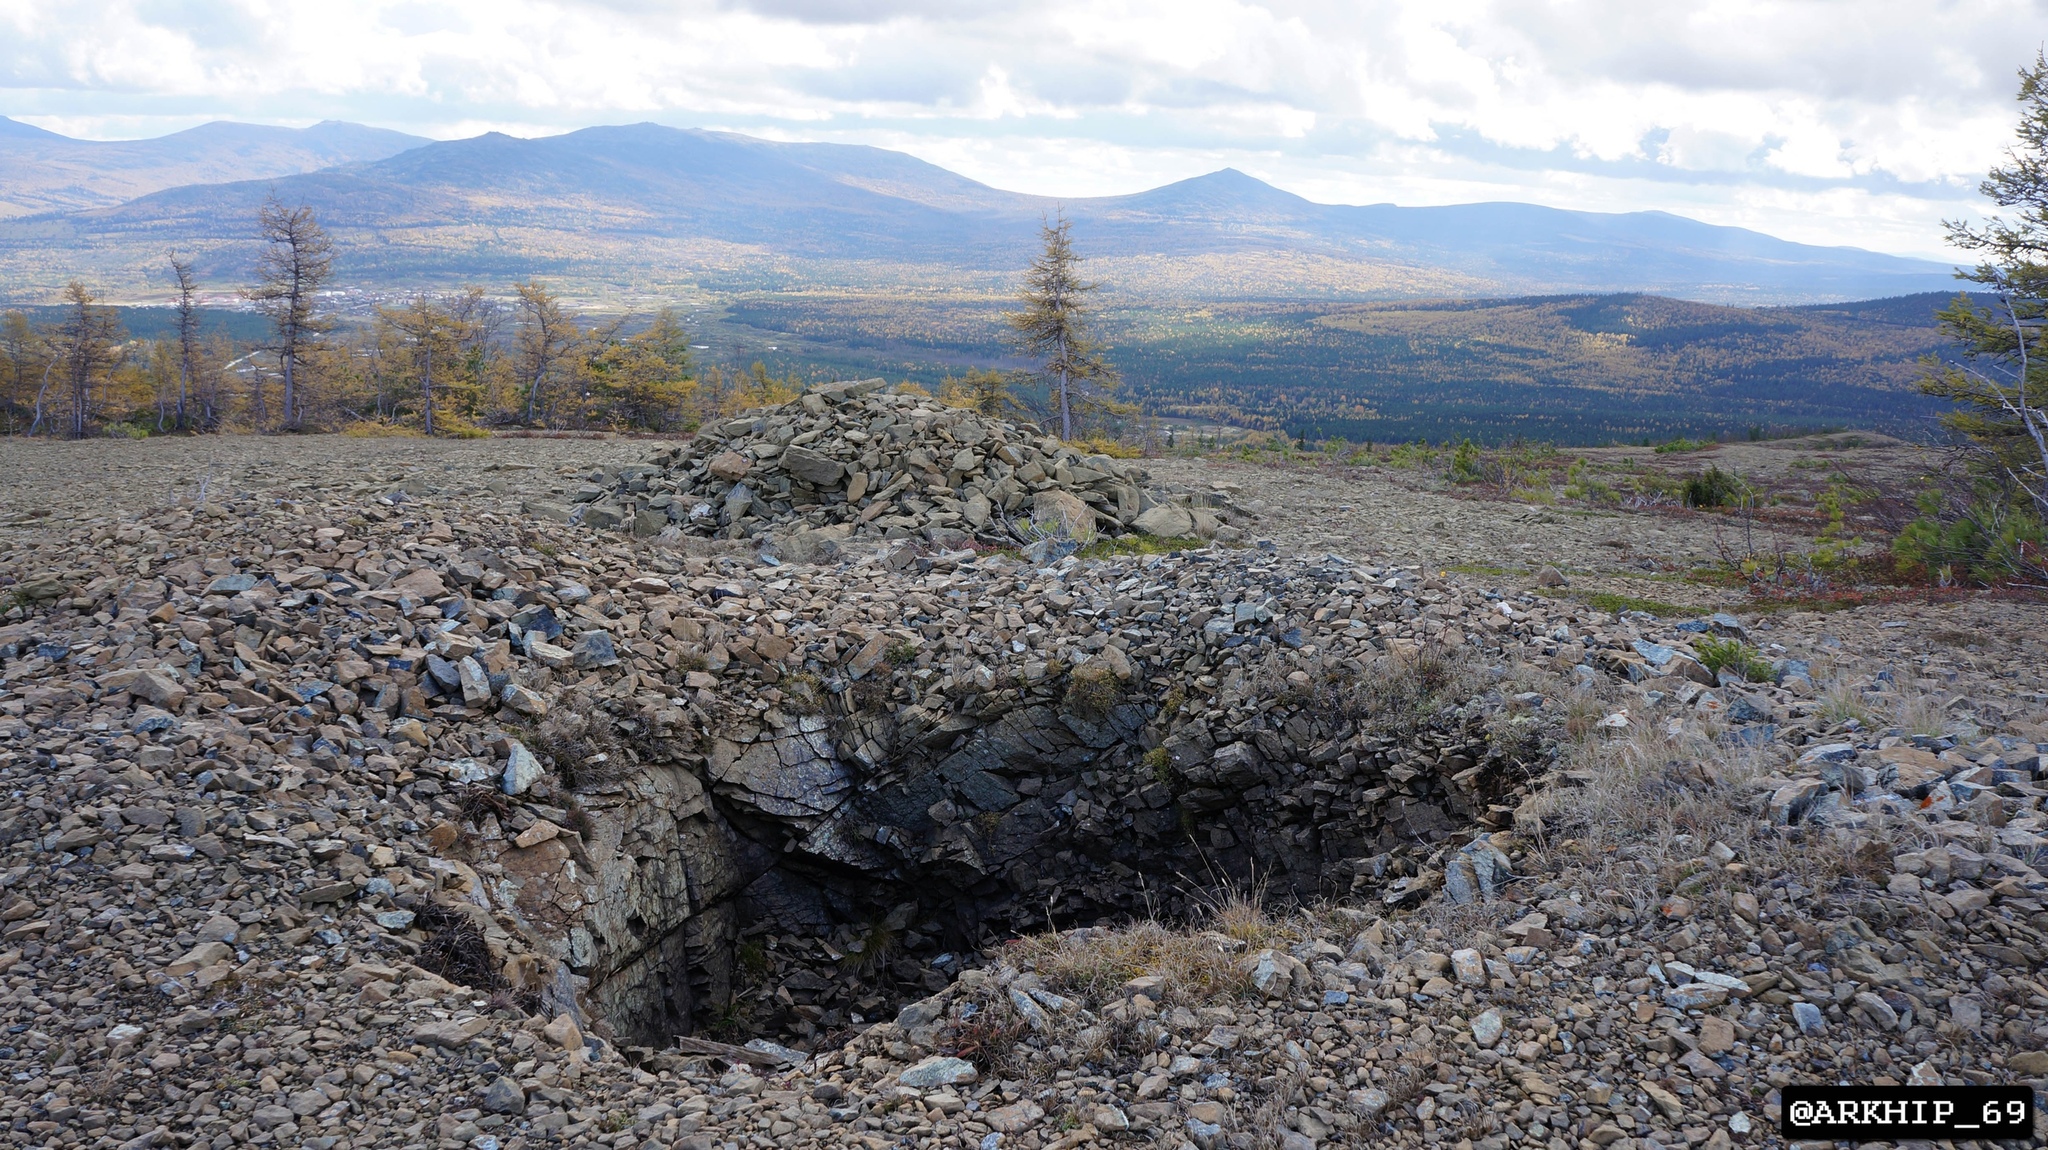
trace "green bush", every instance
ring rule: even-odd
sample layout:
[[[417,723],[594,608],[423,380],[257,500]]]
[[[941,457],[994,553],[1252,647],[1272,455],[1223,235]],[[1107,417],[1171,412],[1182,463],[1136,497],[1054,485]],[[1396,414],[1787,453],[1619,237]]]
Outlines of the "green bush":
[[[1453,483],[1464,484],[1477,482],[1482,479],[1479,449],[1468,437],[1454,451],[1450,465],[1449,477]]]
[[[1712,440],[1699,441],[1682,437],[1656,446],[1654,450],[1654,454],[1668,454],[1683,453],[1701,450],[1715,444]]]
[[[2048,561],[2048,530],[2013,499],[1996,492],[1982,491],[1966,503],[1945,501],[1941,490],[1929,489],[1916,500],[1919,516],[1899,531],[1892,544],[1893,561],[1904,571],[1919,570],[1928,578],[1944,585],[1966,581],[1989,584],[2021,574],[2039,572]]]
[[[1700,474],[1684,481],[1683,502],[1687,507],[1706,508],[1721,507],[1733,502],[1743,493],[1745,486],[1739,478],[1722,471],[1715,465]]]
[[[1751,682],[1761,682],[1769,679],[1773,672],[1772,664],[1760,656],[1756,650],[1740,640],[1704,637],[1692,644],[1701,663],[1709,672],[1718,674],[1723,668],[1732,670]]]

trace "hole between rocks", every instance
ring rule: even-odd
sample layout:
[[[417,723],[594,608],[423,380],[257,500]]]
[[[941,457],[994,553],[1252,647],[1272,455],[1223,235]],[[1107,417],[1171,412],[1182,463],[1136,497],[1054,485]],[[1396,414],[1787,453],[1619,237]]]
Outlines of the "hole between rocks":
[[[1147,698],[1075,673],[1057,699],[1001,705],[915,727],[857,689],[822,692],[819,711],[723,725],[708,741],[664,740],[660,717],[640,717],[637,744],[655,761],[584,787],[579,799],[592,813],[598,898],[568,925],[564,947],[592,1005],[627,1047],[666,1048],[677,1035],[821,1048],[937,989],[981,954],[1023,933],[1144,917],[1186,921],[1217,888],[1254,889],[1282,904],[1351,897],[1379,907],[1434,890],[1430,861],[1439,848],[1506,825],[1517,793],[1546,754],[1534,736],[1499,744],[1498,705],[1430,708],[1451,687],[1474,693],[1465,668],[1405,694],[1366,683],[1367,706],[1306,689],[1234,726],[1209,725],[1179,697]]]

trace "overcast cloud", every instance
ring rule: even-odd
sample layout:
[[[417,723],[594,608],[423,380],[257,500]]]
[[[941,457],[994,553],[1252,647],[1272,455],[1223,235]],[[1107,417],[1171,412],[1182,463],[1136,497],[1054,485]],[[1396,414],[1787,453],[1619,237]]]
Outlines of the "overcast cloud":
[[[64,133],[105,139],[157,135],[216,118],[295,124],[343,118],[447,139],[493,129],[529,136],[637,120],[899,148],[1002,188],[1069,196],[1123,193],[1231,165],[1322,202],[1423,204],[1508,199],[1598,210],[1660,209],[1799,239],[1945,258],[1939,221],[1983,210],[1974,188],[2013,135],[2015,74],[2048,35],[2048,0],[1689,2],[1685,0],[1465,0],[998,2],[991,0],[302,0],[0,0],[0,112]]]

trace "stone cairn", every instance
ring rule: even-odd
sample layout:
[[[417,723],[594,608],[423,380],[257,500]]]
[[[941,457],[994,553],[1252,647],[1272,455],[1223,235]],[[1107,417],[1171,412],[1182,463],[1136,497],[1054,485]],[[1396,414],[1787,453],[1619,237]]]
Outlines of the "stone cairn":
[[[748,539],[773,534],[810,546],[857,537],[924,540],[945,547],[1029,545],[1048,538],[1078,542],[1135,532],[1161,537],[1239,538],[1238,529],[1226,522],[1227,500],[1214,493],[1176,496],[1149,488],[1148,473],[1134,462],[1076,450],[1031,423],[987,417],[873,379],[816,385],[791,402],[708,423],[690,443],[662,450],[643,464],[596,472],[575,495],[576,505],[532,505],[532,513],[640,534]]]

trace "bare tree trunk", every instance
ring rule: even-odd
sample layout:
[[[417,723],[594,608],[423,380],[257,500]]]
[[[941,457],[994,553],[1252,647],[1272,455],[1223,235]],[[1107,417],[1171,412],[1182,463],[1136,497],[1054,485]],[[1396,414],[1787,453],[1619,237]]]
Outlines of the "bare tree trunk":
[[[2034,410],[2028,396],[2030,364],[2024,328],[2013,305],[2007,300],[2008,313],[2015,329],[2020,365],[2015,401],[2007,400],[2000,388],[2000,401],[2017,418],[2035,446],[2041,469],[2034,483],[2027,483],[2020,473],[2011,477],[2031,499],[2042,514],[2048,515],[2048,415]]]
[[[49,385],[51,375],[56,363],[54,354],[47,364],[43,379],[35,400],[33,421],[27,433],[30,437],[35,435],[44,418],[44,401]]]
[[[84,437],[89,420],[90,400],[90,379],[89,368],[82,343],[84,336],[80,335],[81,345],[73,347],[68,370],[71,376],[72,409],[71,418],[71,438],[80,439]]]
[[[268,245],[258,262],[258,285],[244,294],[261,305],[274,324],[283,382],[281,428],[296,429],[303,419],[304,404],[298,362],[307,347],[331,326],[314,312],[315,295],[332,270],[332,247],[309,207],[287,209],[272,195],[259,212],[259,228]]]
[[[173,254],[170,259],[179,290],[177,309],[178,328],[179,386],[176,410],[176,426],[181,431],[187,430],[189,423],[188,403],[196,338],[195,283],[191,264]]]
[[[432,348],[429,335],[423,342],[423,369],[422,376],[424,433],[430,438],[434,435],[433,416],[432,359]]]

